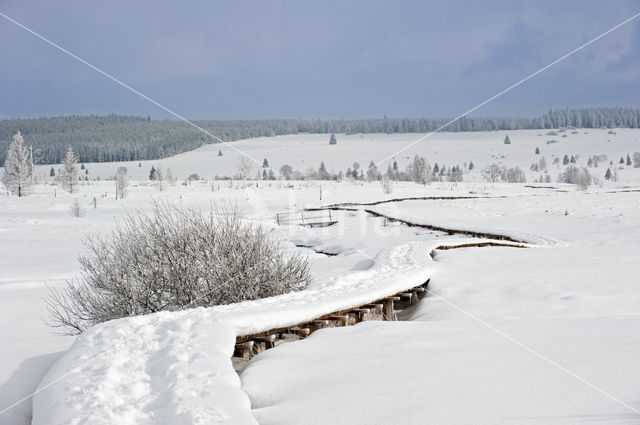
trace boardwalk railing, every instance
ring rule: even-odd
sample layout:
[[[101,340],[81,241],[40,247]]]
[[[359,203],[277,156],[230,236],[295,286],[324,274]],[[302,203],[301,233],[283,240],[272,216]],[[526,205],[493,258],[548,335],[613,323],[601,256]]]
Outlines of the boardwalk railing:
[[[312,227],[328,227],[338,222],[332,218],[331,210],[318,210],[316,211],[306,211],[296,212],[276,213],[276,220],[279,225],[298,225]]]

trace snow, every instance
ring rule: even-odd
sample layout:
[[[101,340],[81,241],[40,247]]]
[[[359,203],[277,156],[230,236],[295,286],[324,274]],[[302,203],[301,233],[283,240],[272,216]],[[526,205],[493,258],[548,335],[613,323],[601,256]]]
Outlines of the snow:
[[[600,167],[594,170],[602,180],[610,159],[617,167],[620,157],[640,150],[640,137],[637,129],[616,129],[616,135],[608,134],[609,129],[579,129],[577,135],[568,130],[557,136],[547,136],[545,130],[527,130],[483,132],[435,133],[416,145],[397,154],[399,150],[421,138],[424,134],[338,134],[338,145],[328,145],[330,134],[303,134],[256,138],[233,142],[233,147],[255,159],[252,163],[254,175],[260,169],[264,158],[268,159],[271,167],[277,172],[284,163],[292,166],[294,170],[304,173],[311,167],[318,169],[320,162],[324,161],[328,171],[336,174],[357,162],[365,169],[371,160],[378,162],[393,156],[403,171],[416,153],[425,156],[432,165],[436,163],[449,167],[473,161],[476,169],[464,176],[465,181],[482,182],[481,169],[492,162],[510,167],[519,166],[526,172],[530,182],[541,174],[529,171],[530,164],[545,156],[549,170],[554,181],[561,169],[551,163],[555,157],[562,159],[565,154],[577,156],[577,165],[586,166],[589,156],[604,154],[608,156],[608,161],[599,163]],[[227,145],[213,144],[166,159],[150,161],[141,161],[141,168],[138,161],[119,163],[86,163],[90,178],[100,177],[104,179],[115,175],[118,166],[127,166],[129,176],[135,180],[148,180],[151,167],[160,165],[165,169],[170,168],[173,174],[184,180],[194,172],[207,179],[217,176],[235,176],[238,172],[240,153]],[[619,172],[619,182],[638,182],[639,173],[627,166]],[[37,167],[37,174],[48,178],[51,165]],[[507,146],[503,143],[505,134],[509,134],[512,144]],[[386,162],[378,167],[383,171],[388,167]],[[541,155],[534,155],[536,147],[540,147]],[[559,143],[545,144],[553,138]],[[219,149],[223,151],[223,156],[218,156]]]
[[[533,189],[520,184],[490,184],[481,181],[479,169],[491,162],[522,166],[532,180],[528,165],[545,155],[553,178],[561,169],[551,165],[552,156],[575,155],[582,166],[590,155],[605,153],[616,165],[619,157],[640,150],[639,130],[619,130],[612,136],[605,130],[582,130],[548,146],[537,131],[508,131],[512,145],[503,145],[504,132],[438,134],[396,159],[403,169],[415,152],[428,156],[430,162],[450,165],[473,161],[476,167],[461,184],[437,183],[426,187],[412,183],[394,184],[392,194],[384,194],[379,183],[329,182],[224,182],[169,186],[161,193],[146,180],[151,165],[160,163],[182,179],[194,172],[207,176],[236,173],[238,156],[218,144],[156,162],[87,164],[91,176],[108,177],[122,164],[133,178],[127,199],[115,201],[113,181],[82,183],[79,194],[70,195],[51,185],[38,185],[34,194],[24,198],[0,196],[0,381],[0,411],[40,388],[33,402],[33,424],[92,423],[344,423],[365,420],[375,423],[424,423],[424,417],[436,423],[571,423],[589,421],[632,423],[638,415],[487,328],[451,305],[465,310],[640,410],[639,378],[640,290],[636,283],[640,201],[639,187],[640,170],[624,166],[617,182],[601,181],[585,193],[567,185],[549,184],[557,189]],[[213,202],[234,202],[243,207],[248,218],[269,225],[277,235],[290,241],[289,248],[309,254],[314,281],[307,290],[274,298],[212,308],[124,319],[97,326],[77,338],[57,335],[44,323],[46,286],[59,287],[79,273],[77,254],[83,250],[81,239],[86,232],[108,232],[125,211],[149,210],[152,198],[207,210]],[[360,324],[354,327],[316,332],[305,341],[282,345],[253,359],[239,380],[229,361],[235,336],[296,324],[333,311],[362,304],[424,282],[430,276],[433,294],[404,316],[409,321]],[[239,141],[235,146],[278,168],[286,162],[302,172],[324,159],[330,171],[381,159],[418,135],[338,135],[338,146],[328,146],[328,135],[297,135]],[[433,261],[428,254],[434,247],[482,241],[388,222],[357,210],[335,213],[339,224],[322,230],[275,225],[274,213],[336,203],[368,202],[418,196],[474,196],[478,199],[399,201],[365,207],[407,221],[457,229],[506,234],[529,243],[530,249],[490,247],[438,251]],[[31,398],[0,415],[0,424],[29,424],[32,413]],[[73,219],[68,210],[74,198],[80,199],[86,215]],[[590,172],[604,175],[605,163]],[[327,257],[315,250],[340,254]],[[38,169],[48,176],[49,165]],[[543,155],[533,155],[538,145]]]
[[[240,381],[231,364],[235,340],[231,327],[213,319],[207,310],[201,308],[179,313],[163,313],[114,321],[93,328],[83,334],[49,372],[40,384],[40,392],[35,395],[33,424],[57,425],[76,423],[99,424],[256,424],[250,412],[248,399],[240,387]]]
[[[435,256],[437,268],[429,288],[432,293],[404,318],[410,321],[359,324],[351,328],[317,332],[303,342],[281,346],[257,356],[242,373],[243,387],[250,397],[254,414],[261,424],[346,424],[355,422],[422,424],[426,420],[441,424],[490,423],[582,423],[592,421],[610,423],[637,423],[640,415],[612,398],[640,411],[640,396],[637,385],[640,375],[640,288],[637,284],[637,259],[629,253],[640,252],[640,193],[536,193],[529,196],[451,201],[411,201],[367,207],[417,222],[448,226],[463,226],[540,235],[539,239],[559,242],[529,249],[493,247],[440,251]]]

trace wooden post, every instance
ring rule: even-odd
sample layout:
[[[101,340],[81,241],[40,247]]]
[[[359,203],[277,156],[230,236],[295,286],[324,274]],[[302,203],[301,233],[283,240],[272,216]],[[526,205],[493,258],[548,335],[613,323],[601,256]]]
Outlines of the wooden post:
[[[394,308],[394,301],[399,301],[401,297],[389,297],[384,300],[384,307],[383,318],[390,321],[396,321],[397,317]]]
[[[239,343],[235,345],[234,356],[244,358],[252,357],[250,356],[253,354],[254,342],[254,341],[246,341],[248,342]]]

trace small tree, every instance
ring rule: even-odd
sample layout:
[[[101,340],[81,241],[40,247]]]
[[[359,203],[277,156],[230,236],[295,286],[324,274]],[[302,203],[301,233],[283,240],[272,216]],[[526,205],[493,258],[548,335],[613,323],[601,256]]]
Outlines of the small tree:
[[[155,170],[154,180],[157,184],[158,190],[163,191],[164,190],[164,186],[165,176],[161,166],[158,166]]]
[[[475,166],[473,162],[474,161],[470,161],[468,168],[470,172],[472,170],[476,167]]]
[[[321,162],[318,171],[318,178],[321,180],[330,180],[331,178],[330,174],[329,173],[326,169],[324,162]]]
[[[536,155],[539,155],[540,154],[540,150],[539,147],[536,147],[535,152]]]
[[[124,199],[127,194],[127,190],[129,183],[128,184],[127,168],[122,166],[118,168],[115,179],[116,183],[116,199]]]
[[[482,170],[482,176],[488,181],[493,183],[494,182],[501,178],[502,172],[500,166],[494,163],[489,165]]]
[[[83,216],[84,214],[84,209],[81,205],[80,200],[76,198],[72,203],[71,207],[70,208],[70,213],[72,217],[78,218]]]
[[[562,183],[567,183],[577,185],[581,190],[586,190],[592,182],[591,176],[586,168],[579,168],[574,165],[569,165],[566,169],[560,176],[559,181]]]
[[[223,156],[223,154],[221,150],[220,149],[217,156],[220,156],[218,157]]]
[[[267,159],[268,158],[264,158],[262,165],[262,168],[269,168],[269,163]]]
[[[55,169],[52,167],[51,167],[49,175],[51,177],[55,177]]]
[[[243,155],[241,155],[239,161],[239,163],[238,170],[240,174],[242,179],[244,180],[248,179],[252,172],[253,168],[253,166],[249,158]]]
[[[172,172],[170,168],[167,168],[166,175],[167,176],[165,176],[168,183],[173,186],[174,185],[176,184],[177,178]]]
[[[452,182],[462,182],[463,180],[463,174],[462,170],[459,165],[457,165],[452,167],[449,173],[449,181]]]
[[[411,167],[411,175],[414,182],[420,183],[424,185],[431,184],[432,180],[432,169],[430,165],[423,156],[415,155]]]
[[[334,133],[332,133],[330,137],[329,145],[335,145],[337,144],[337,140]]]
[[[569,155],[565,154],[562,161],[562,164],[565,165],[569,164],[570,161],[568,156]]]
[[[607,168],[604,178],[608,180],[610,180],[612,178],[612,174],[610,168]]]
[[[77,160],[72,148],[68,148],[64,161],[62,171],[59,177],[62,183],[64,189],[68,190],[70,194],[78,191],[78,171],[78,167]]]
[[[2,181],[9,192],[16,193],[20,197],[28,194],[32,186],[32,169],[29,160],[29,150],[23,146],[23,139],[22,134],[18,131],[14,136],[11,144],[7,153],[4,165],[4,173]]]
[[[151,215],[127,216],[109,236],[91,235],[85,238],[86,253],[80,257],[81,273],[77,281],[68,281],[65,290],[52,290],[48,300],[51,326],[64,327],[69,333],[79,333],[95,324],[118,318],[162,311],[233,303],[278,295],[305,288],[311,281],[308,259],[291,253],[264,227],[245,222],[236,208],[215,209],[207,214],[156,202]]]
[[[380,179],[380,173],[377,166],[373,160],[372,159],[366,171],[366,177],[369,182]]]
[[[287,180],[290,180],[291,176],[293,172],[293,168],[289,165],[288,164],[284,164],[280,169],[279,173]]]
[[[632,164],[632,162],[629,154],[627,154],[626,160],[626,164],[627,166],[631,166]]]
[[[504,144],[509,145],[507,144],[511,144],[511,143],[510,139],[508,135],[505,135],[504,142]]]

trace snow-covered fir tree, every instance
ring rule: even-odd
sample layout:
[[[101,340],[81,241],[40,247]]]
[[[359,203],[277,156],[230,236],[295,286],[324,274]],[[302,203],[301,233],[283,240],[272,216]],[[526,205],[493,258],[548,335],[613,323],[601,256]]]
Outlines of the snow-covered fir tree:
[[[4,173],[2,181],[9,192],[17,194],[20,197],[28,194],[32,185],[32,168],[29,159],[29,150],[23,145],[24,141],[19,130],[13,137],[12,142],[7,153],[4,163]]]
[[[74,152],[72,148],[68,148],[63,164],[63,168],[59,177],[64,189],[69,191],[69,193],[73,193],[77,191],[79,182],[78,175],[79,172],[77,160]]]

